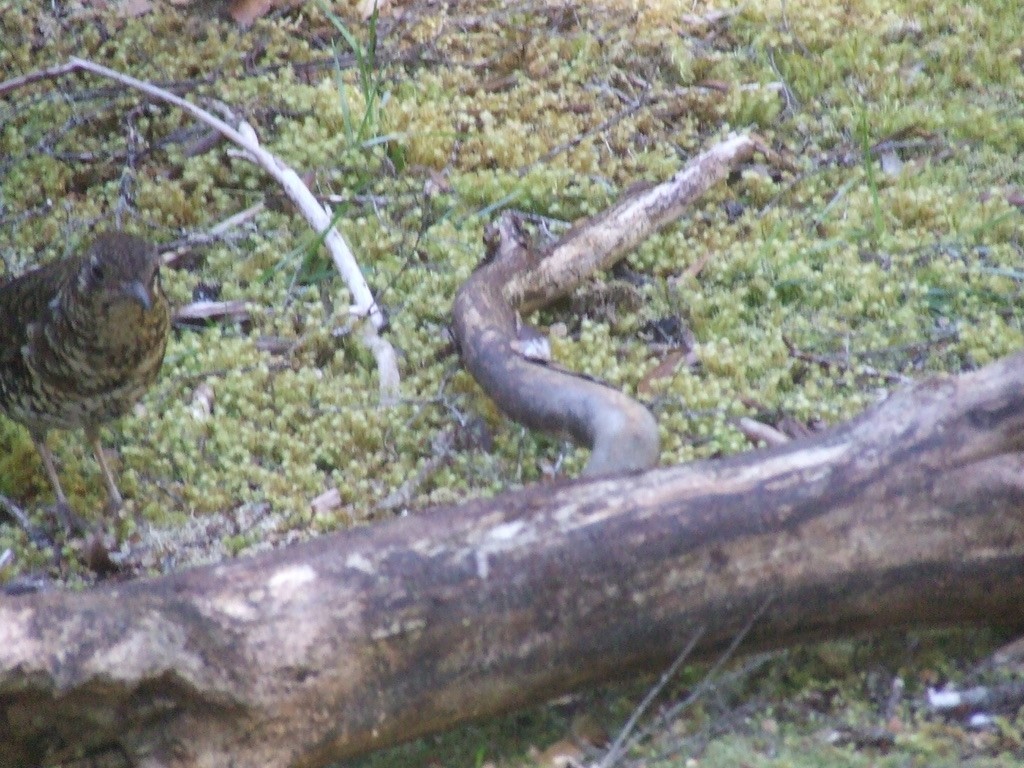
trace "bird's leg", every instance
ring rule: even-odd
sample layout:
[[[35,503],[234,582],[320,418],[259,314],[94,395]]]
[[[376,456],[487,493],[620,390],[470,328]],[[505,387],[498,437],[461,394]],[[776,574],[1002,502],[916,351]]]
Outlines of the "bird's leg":
[[[63,491],[55,465],[53,456],[45,440],[45,432],[40,433],[31,433],[31,437],[43,464],[47,475],[55,492],[56,500],[54,511],[66,530],[71,531],[83,532],[86,528],[84,521],[72,510]]]
[[[58,505],[67,506],[67,500],[62,488],[55,466],[52,454],[45,441],[45,433],[31,435],[32,439],[43,464],[44,468],[54,490]]]
[[[95,458],[101,469],[108,494],[108,506],[111,511],[119,510],[123,505],[123,499],[118,489],[112,473],[106,461],[100,439],[98,426],[90,425],[85,428],[86,437],[92,448]]]

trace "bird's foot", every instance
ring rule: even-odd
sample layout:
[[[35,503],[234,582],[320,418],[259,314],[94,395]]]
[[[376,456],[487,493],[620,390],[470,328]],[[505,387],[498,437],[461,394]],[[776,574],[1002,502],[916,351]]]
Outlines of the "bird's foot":
[[[117,515],[124,507],[124,502],[119,493],[116,497],[112,496],[108,496],[108,499],[104,507],[104,512],[108,519],[114,519]]]
[[[106,535],[100,531],[95,531],[84,540],[81,552],[83,561],[88,568],[100,578],[110,577],[123,571],[122,567],[112,556],[116,550],[113,537]]]

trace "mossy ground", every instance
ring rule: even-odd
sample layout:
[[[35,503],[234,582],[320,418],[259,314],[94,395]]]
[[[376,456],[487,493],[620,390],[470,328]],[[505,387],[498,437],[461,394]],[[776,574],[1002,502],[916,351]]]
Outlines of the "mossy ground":
[[[543,310],[531,322],[562,329],[552,342],[558,361],[642,396],[659,414],[666,464],[748,449],[732,420],[740,414],[812,425],[834,423],[861,411],[904,378],[973,368],[1022,347],[1024,148],[1024,57],[1019,9],[1011,2],[751,2],[721,14],[702,2],[608,2],[571,6],[533,2],[508,11],[495,2],[412,5],[400,23],[382,19],[377,60],[360,69],[329,15],[315,3],[259,21],[250,30],[165,5],[139,19],[83,8],[55,18],[50,5],[0,4],[0,79],[83,55],[202,100],[217,99],[254,124],[263,143],[336,199],[337,220],[392,322],[388,336],[401,355],[403,403],[380,409],[373,360],[349,331],[347,294],[306,226],[259,169],[222,147],[194,152],[205,131],[176,110],[94,78],[74,77],[17,91],[0,103],[0,253],[5,274],[73,251],[93,228],[120,225],[163,244],[199,232],[261,200],[266,210],[163,274],[165,288],[176,306],[210,290],[248,303],[251,322],[175,331],[161,378],[134,415],[107,430],[128,504],[116,525],[151,572],[253,550],[379,517],[378,503],[431,460],[437,435],[473,433],[418,488],[410,507],[449,502],[543,479],[552,466],[574,475],[587,457],[557,440],[529,433],[501,417],[460,367],[445,334],[452,296],[481,256],[481,232],[494,211],[507,206],[568,222],[601,210],[632,184],[659,181],[730,130],[751,127],[795,160],[795,173],[757,165],[708,194],[683,222],[648,241],[626,260],[626,270],[582,288],[578,300]],[[997,739],[954,737],[910,716],[889,755],[814,741],[815,728],[784,710],[811,689],[777,684],[800,655],[773,662],[747,695],[781,712],[710,740],[699,765],[932,765],[1024,754],[1012,722]],[[25,431],[0,419],[0,491],[37,511],[50,491]],[[78,435],[50,436],[71,502],[98,521],[103,497],[98,470]],[[694,332],[699,366],[661,369],[664,350],[652,342],[652,326],[670,319]],[[47,563],[16,528],[2,525],[0,548],[14,547],[21,571]],[[860,670],[845,670],[838,677],[848,720],[865,711]],[[343,505],[329,513],[312,514],[309,501],[329,488],[338,488]],[[367,46],[368,28],[347,5],[331,8]],[[192,402],[200,383],[214,391],[208,418]],[[707,258],[696,278],[685,272]],[[613,290],[624,279],[637,291]]]

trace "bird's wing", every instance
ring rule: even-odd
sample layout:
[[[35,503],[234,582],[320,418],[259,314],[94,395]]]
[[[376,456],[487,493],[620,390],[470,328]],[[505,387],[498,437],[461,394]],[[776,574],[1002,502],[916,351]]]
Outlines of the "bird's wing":
[[[49,312],[49,303],[56,293],[70,265],[69,261],[55,261],[0,284],[0,366],[10,365],[21,358],[21,350],[27,340],[29,325],[44,319]]]

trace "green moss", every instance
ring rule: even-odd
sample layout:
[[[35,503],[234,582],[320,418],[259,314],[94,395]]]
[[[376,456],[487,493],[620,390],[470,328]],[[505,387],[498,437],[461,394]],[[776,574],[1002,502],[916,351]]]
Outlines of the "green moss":
[[[586,453],[508,422],[458,365],[446,335],[452,296],[482,256],[481,232],[497,210],[511,207],[570,222],[602,210],[633,184],[658,182],[728,131],[752,126],[793,160],[795,169],[751,167],[703,197],[680,222],[640,245],[626,260],[640,278],[638,306],[574,314],[571,301],[543,310],[534,321],[568,328],[552,342],[556,360],[647,398],[659,417],[665,464],[748,449],[732,421],[739,415],[780,415],[810,423],[842,421],[868,406],[899,377],[970,368],[1019,349],[1023,341],[1021,213],[1006,198],[1024,186],[1021,47],[1018,9],[1006,2],[749,3],[721,18],[678,2],[644,3],[625,24],[621,5],[608,0],[554,18],[532,6],[506,13],[485,2],[438,6],[399,25],[381,50],[379,105],[366,135],[352,129],[366,109],[367,91],[355,70],[338,70],[323,53],[322,31],[332,28],[316,3],[258,21],[248,32],[163,5],[137,20],[106,13],[61,19],[61,34],[48,34],[48,9],[0,9],[0,79],[82,54],[158,82],[189,82],[188,97],[220,99],[255,126],[262,142],[330,196],[341,228],[389,317],[404,380],[400,407],[379,409],[374,360],[352,335],[346,290],[309,230],[262,171],[222,146],[196,155],[192,118],[90,77],[36,85],[9,95],[0,108],[0,240],[4,275],[61,255],[120,210],[126,227],[163,243],[208,228],[259,201],[268,208],[221,241],[195,248],[188,267],[165,270],[164,285],[175,306],[187,303],[201,284],[248,303],[250,321],[174,332],[161,378],[134,414],[105,430],[104,440],[119,456],[121,483],[130,502],[121,527],[137,513],[175,542],[177,564],[236,553],[374,518],[375,504],[416,473],[433,454],[432,438],[476,418],[487,426],[490,450],[457,450],[415,491],[412,506],[452,502],[540,479],[556,464],[575,475]],[[765,743],[780,750],[774,762],[750,739],[721,740],[701,761],[758,765],[868,764],[850,750],[816,746],[784,728]],[[0,490],[35,512],[50,499],[48,486],[25,430],[0,420]],[[75,507],[98,520],[104,495],[97,469],[80,435],[55,433],[50,438]],[[663,359],[644,327],[676,316],[695,335],[697,364],[645,381]],[[0,545],[18,548],[18,572],[42,562],[21,533],[3,523]],[[917,733],[898,748],[916,759],[947,759],[914,741],[942,741],[935,733]],[[343,508],[313,516],[309,501],[334,486]],[[892,175],[879,163],[878,145],[893,147],[904,166]],[[258,528],[238,533],[234,516],[263,509]],[[351,30],[368,39],[352,7],[334,4]],[[212,543],[189,539],[190,519],[210,526]],[[125,119],[139,139],[128,171]],[[213,392],[208,414],[195,402],[200,384]]]

